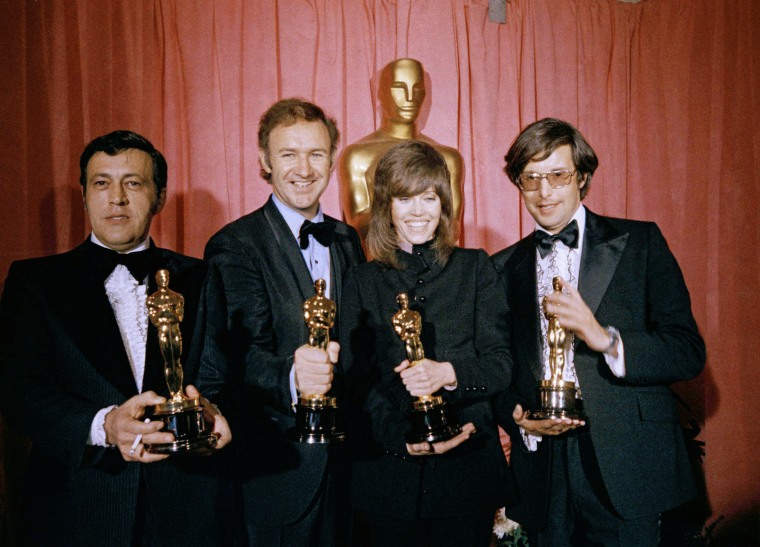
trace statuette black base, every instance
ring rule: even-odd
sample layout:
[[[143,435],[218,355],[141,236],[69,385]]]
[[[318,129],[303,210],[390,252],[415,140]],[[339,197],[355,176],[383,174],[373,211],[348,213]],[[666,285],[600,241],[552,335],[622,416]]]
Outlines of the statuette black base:
[[[296,426],[288,430],[287,435],[291,440],[308,444],[325,444],[345,441],[345,434],[340,422],[340,418],[335,397],[301,397],[295,406],[296,420]]]
[[[411,410],[407,412],[407,418],[412,427],[405,437],[406,443],[415,444],[423,442],[433,443],[447,440],[462,432],[459,423],[459,413],[457,409],[444,403],[441,397],[431,397],[427,400],[421,399],[415,401]]]
[[[530,412],[527,418],[535,420],[565,418],[584,420],[586,419],[583,409],[583,401],[576,398],[577,390],[573,382],[561,382],[557,385],[553,384],[550,380],[543,380],[537,388],[537,393],[539,405],[538,409]]]
[[[147,451],[154,454],[165,454],[186,453],[201,454],[211,452],[217,444],[217,437],[211,433],[203,416],[203,409],[199,399],[186,399],[181,402],[169,402],[146,408],[146,416],[153,421],[161,421],[165,424],[162,430],[173,433],[175,437],[174,442],[145,445]]]

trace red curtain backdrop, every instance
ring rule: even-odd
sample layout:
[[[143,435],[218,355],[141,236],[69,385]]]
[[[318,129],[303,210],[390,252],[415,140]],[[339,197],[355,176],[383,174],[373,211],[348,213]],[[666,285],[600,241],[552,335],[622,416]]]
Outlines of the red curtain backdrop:
[[[429,93],[419,122],[424,134],[460,150],[465,160],[463,243],[495,252],[532,231],[532,222],[502,170],[504,153],[521,128],[540,117],[557,116],[577,125],[597,151],[601,164],[585,203],[597,213],[657,221],[682,267],[692,295],[694,311],[708,347],[708,367],[699,379],[676,387],[702,428],[697,438],[705,443],[704,473],[712,511],[755,532],[760,528],[760,467],[756,437],[760,342],[755,320],[760,304],[760,224],[757,217],[760,186],[760,3],[755,0],[644,0],[637,4],[607,0],[507,0],[505,25],[489,21],[487,0],[110,0],[1,0],[0,4],[1,100],[0,165],[0,274],[4,278],[11,260],[63,251],[81,242],[88,233],[78,183],[78,156],[88,140],[115,129],[131,129],[148,137],[164,152],[169,164],[169,203],[155,223],[152,235],[160,245],[200,257],[207,239],[221,226],[261,205],[271,191],[258,174],[256,139],[258,117],[277,98],[298,95],[318,103],[338,120],[344,145],[375,130],[380,120],[375,87],[379,70],[392,59],[411,56],[424,63]],[[334,179],[323,198],[325,212],[341,217],[338,182]]]

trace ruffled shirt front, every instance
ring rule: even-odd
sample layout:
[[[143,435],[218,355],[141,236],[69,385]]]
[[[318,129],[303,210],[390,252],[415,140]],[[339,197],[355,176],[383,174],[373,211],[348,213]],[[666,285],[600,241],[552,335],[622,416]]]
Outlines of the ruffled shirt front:
[[[148,326],[148,312],[146,304],[147,294],[147,284],[140,284],[132,275],[126,266],[117,265],[104,283],[104,287],[115,316],[136,384],[138,392],[142,392],[142,386],[144,374]],[[92,422],[87,444],[98,446],[107,446],[104,424],[106,414],[117,405],[111,405],[98,411]],[[150,241],[147,239],[129,252],[136,252],[145,250],[150,247]],[[90,240],[96,244],[105,247],[93,233]]]
[[[138,283],[125,265],[117,265],[105,282],[106,293],[114,313],[139,393],[142,392],[148,327],[148,312],[146,304],[147,294],[146,285]]]

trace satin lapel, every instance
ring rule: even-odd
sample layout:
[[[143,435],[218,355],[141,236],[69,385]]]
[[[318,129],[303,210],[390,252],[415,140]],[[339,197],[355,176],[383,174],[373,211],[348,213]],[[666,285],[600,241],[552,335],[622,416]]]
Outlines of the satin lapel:
[[[80,247],[73,252],[71,272],[57,272],[56,278],[61,285],[59,290],[55,291],[57,299],[58,315],[62,324],[74,342],[91,365],[101,376],[115,387],[127,398],[137,394],[137,388],[114,314],[105,292],[104,281],[93,274]]]
[[[339,303],[342,287],[343,277],[350,266],[348,257],[352,254],[352,245],[344,225],[336,223],[336,229],[334,242],[330,247],[331,273],[331,286],[330,291],[331,299],[337,303]],[[332,219],[325,220],[332,222]],[[355,260],[350,263],[355,263]]]
[[[619,232],[601,217],[587,210],[587,217],[579,280],[579,291],[592,313],[596,314],[601,301],[605,294],[614,275],[623,253],[628,239],[628,234]]]
[[[168,395],[168,387],[165,380],[163,357],[160,351],[157,328],[149,320],[148,329],[148,334],[146,344],[144,373],[142,382],[143,392],[152,390],[161,395]],[[155,278],[155,274],[159,269],[164,268],[171,270],[170,266],[162,260],[156,262],[149,275],[147,294],[149,296],[155,292],[158,288]],[[172,279],[170,274],[169,284],[169,288],[178,291],[176,284],[172,285]]]
[[[270,197],[263,209],[264,215],[273,233],[277,245],[284,258],[289,270],[293,276],[301,292],[302,301],[315,294],[314,283],[297,242],[285,221]],[[277,268],[277,264],[272,267]]]
[[[537,302],[537,289],[535,255],[535,248],[532,237],[528,237],[519,242],[514,254],[510,261],[515,263],[509,266],[510,274],[508,289],[511,295],[510,302],[510,308],[515,324],[516,342],[520,351],[530,364],[530,368],[537,381],[543,378],[543,370],[539,312]]]

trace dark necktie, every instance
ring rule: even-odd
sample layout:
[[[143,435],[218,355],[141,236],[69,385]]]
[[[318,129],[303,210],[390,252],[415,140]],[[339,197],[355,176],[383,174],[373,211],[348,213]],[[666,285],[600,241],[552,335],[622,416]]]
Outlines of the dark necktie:
[[[307,249],[309,245],[309,240],[308,235],[313,235],[320,244],[327,247],[331,244],[334,238],[335,228],[335,223],[331,222],[322,222],[314,223],[306,219],[299,230],[299,240],[301,249]]]
[[[89,242],[94,262],[93,266],[98,267],[101,271],[104,279],[108,277],[119,264],[126,266],[132,275],[141,285],[147,276],[151,271],[154,261],[155,253],[152,247],[147,250],[129,253],[119,253],[111,249]]]
[[[569,248],[578,248],[579,233],[577,221],[573,220],[567,225],[557,234],[553,235],[541,230],[536,230],[534,234],[535,243],[541,257],[544,258],[551,252],[554,242],[558,240],[563,242]]]

